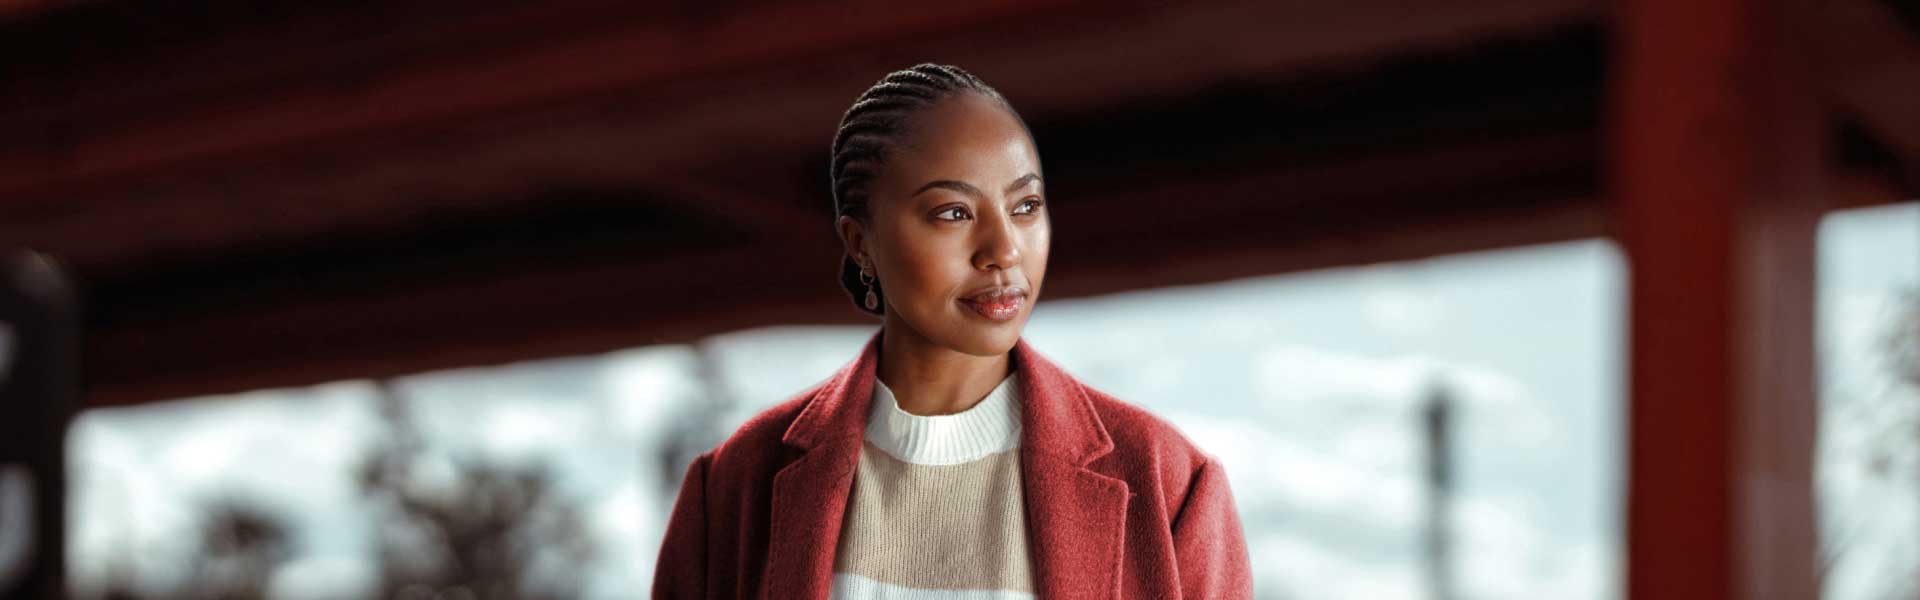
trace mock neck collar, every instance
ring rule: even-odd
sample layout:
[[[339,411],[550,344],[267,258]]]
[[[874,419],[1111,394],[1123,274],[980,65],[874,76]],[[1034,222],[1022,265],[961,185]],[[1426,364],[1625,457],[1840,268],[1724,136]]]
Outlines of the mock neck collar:
[[[1082,384],[1032,347],[1023,337],[1015,344],[1010,357],[1018,374],[1015,385],[1021,402],[1021,452],[1056,456],[1075,465],[1084,465],[1112,451],[1114,445]],[[806,394],[810,397],[782,437],[783,442],[799,449],[811,449],[823,443],[845,443],[857,450],[864,433],[865,418],[870,407],[883,331],[875,331],[859,355]]]
[[[929,465],[948,465],[968,462],[1018,446],[1020,429],[1020,401],[1016,383],[1017,372],[1008,375],[979,401],[964,411],[945,415],[916,415],[903,410],[889,387],[875,378],[865,430],[865,439],[883,451],[905,462]]]

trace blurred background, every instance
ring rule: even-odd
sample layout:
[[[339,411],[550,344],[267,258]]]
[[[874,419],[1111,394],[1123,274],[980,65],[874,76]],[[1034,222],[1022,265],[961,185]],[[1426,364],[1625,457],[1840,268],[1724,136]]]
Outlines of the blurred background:
[[[295,2],[0,0],[0,289],[0,597],[114,599],[645,598],[669,507],[687,463],[756,412],[820,381],[851,360],[876,327],[839,290],[827,173],[828,142],[852,99],[888,71],[926,60],[963,66],[999,89],[1030,124],[1043,160],[1055,233],[1048,282],[1025,336],[1076,377],[1166,418],[1226,466],[1250,548],[1257,598],[1920,598],[1920,147],[1920,6],[1895,0],[1636,2],[1516,0],[1117,3],[1050,1],[904,7],[879,2]]]

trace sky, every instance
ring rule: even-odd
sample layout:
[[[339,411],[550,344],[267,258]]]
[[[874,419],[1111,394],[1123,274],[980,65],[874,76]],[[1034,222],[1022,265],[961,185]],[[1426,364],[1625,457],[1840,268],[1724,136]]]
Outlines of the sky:
[[[1454,578],[1462,598],[1619,598],[1625,263],[1610,241],[1573,242],[1039,303],[1025,333],[1029,343],[1083,381],[1165,418],[1225,465],[1254,560],[1256,588],[1261,598],[1427,598],[1420,532],[1427,525],[1421,402],[1438,387],[1455,399],[1457,492],[1446,521],[1455,533]],[[471,461],[551,467],[561,492],[579,506],[601,552],[584,568],[589,598],[625,598],[646,587],[682,464],[660,459],[706,448],[751,415],[823,379],[852,359],[874,327],[809,327],[735,331],[692,344],[418,375],[394,381],[433,452],[415,465],[422,486],[444,485],[456,463]],[[297,543],[291,562],[273,575],[276,598],[357,598],[377,576],[367,499],[356,489],[353,471],[380,430],[372,381],[351,382],[86,412],[72,429],[72,566],[81,597],[116,572],[162,588],[176,580],[193,548],[199,507],[222,498],[245,497],[287,518]],[[1823,400],[1834,415],[1837,397],[1884,398],[1901,392],[1871,365],[1873,333],[1896,289],[1915,287],[1920,244],[1920,208],[1911,204],[1837,214],[1822,224],[1819,294]],[[1828,598],[1873,598],[1888,569],[1914,562],[1913,538],[1871,523],[1916,524],[1909,484],[1878,480],[1860,466],[1859,416],[1823,420],[1820,481],[1827,534],[1847,530],[1850,547],[1828,581]]]

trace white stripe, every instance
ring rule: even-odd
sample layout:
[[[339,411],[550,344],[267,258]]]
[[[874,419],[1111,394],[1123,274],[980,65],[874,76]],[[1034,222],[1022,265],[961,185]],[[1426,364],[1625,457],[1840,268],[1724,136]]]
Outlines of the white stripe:
[[[1034,600],[1036,595],[1026,592],[999,590],[968,590],[926,589],[901,586],[880,582],[854,573],[835,573],[832,582],[831,599],[836,600]]]

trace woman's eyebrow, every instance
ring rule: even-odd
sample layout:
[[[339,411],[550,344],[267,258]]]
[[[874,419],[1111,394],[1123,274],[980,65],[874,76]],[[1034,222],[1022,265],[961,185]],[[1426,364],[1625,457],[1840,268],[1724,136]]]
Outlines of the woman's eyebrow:
[[[1034,173],[1028,173],[1015,180],[1005,188],[1004,194],[1010,194],[1030,182],[1040,182],[1040,177]]]
[[[930,189],[946,189],[969,195],[978,198],[984,197],[984,195],[979,189],[964,182],[949,180],[936,180],[926,184],[922,187],[914,192],[911,196],[916,196]]]
[[[977,188],[967,183],[953,180],[936,180],[923,185],[910,196],[916,196],[930,189],[946,189],[969,195],[977,198],[984,197],[984,193]],[[1040,182],[1040,177],[1034,173],[1029,173],[1016,179],[1006,187],[1004,193],[1010,194],[1031,182]]]

